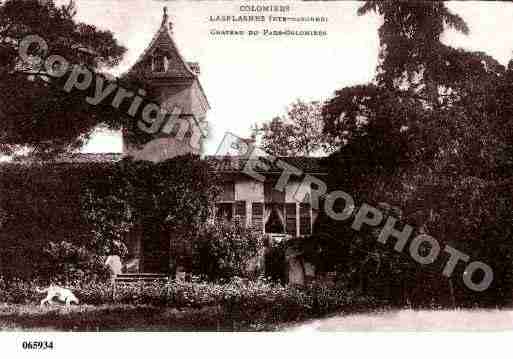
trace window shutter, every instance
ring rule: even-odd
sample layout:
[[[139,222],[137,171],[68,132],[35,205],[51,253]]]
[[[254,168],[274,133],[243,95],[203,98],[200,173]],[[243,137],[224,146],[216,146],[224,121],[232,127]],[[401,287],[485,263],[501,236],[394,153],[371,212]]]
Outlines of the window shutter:
[[[235,204],[235,216],[240,223],[244,226],[246,226],[246,201],[236,201]]]
[[[252,202],[252,226],[256,229],[260,231],[263,231],[263,203],[254,202],[253,204]]]
[[[310,204],[306,203],[300,203],[300,235],[310,235],[311,233],[311,219]]]
[[[296,236],[296,225],[297,221],[296,210],[296,203],[287,203],[285,208],[286,214],[286,230],[287,234],[294,236]]]

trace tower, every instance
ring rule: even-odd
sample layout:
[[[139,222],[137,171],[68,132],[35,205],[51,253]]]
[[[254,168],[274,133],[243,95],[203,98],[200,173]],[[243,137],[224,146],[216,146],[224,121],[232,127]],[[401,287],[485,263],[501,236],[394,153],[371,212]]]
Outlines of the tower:
[[[152,134],[152,139],[143,145],[132,143],[124,135],[123,142],[123,150],[124,154],[139,160],[161,161],[181,155],[192,153],[199,154],[203,137],[203,126],[206,122],[206,114],[210,107],[207,99],[199,80],[200,69],[198,63],[186,62],[180,53],[173,38],[173,25],[169,20],[166,7],[164,7],[163,18],[160,27],[147,48],[128,72],[128,75],[141,73],[145,83],[153,89],[155,93],[153,97],[167,114],[174,114],[173,121],[167,124],[173,128],[161,129],[157,132]],[[166,120],[162,126],[166,126]]]

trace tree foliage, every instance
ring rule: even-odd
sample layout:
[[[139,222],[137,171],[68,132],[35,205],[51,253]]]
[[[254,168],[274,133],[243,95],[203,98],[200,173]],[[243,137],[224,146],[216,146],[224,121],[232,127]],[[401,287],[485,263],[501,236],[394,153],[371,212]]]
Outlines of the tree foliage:
[[[235,276],[240,277],[247,277],[253,274],[255,276],[262,273],[249,273],[248,264],[251,260],[256,261],[259,253],[261,256],[264,244],[264,240],[263,236],[260,232],[244,226],[239,223],[231,223],[223,221],[215,221],[211,223],[204,223],[199,227],[197,232],[192,237],[193,246],[192,250],[193,260],[193,271],[197,274],[202,275],[211,280],[225,280]]]
[[[103,185],[97,185],[83,191],[82,199],[84,214],[88,223],[92,225],[95,243],[105,244],[102,253],[116,252],[123,255],[127,252],[117,249],[126,245],[127,234],[135,228],[141,228],[146,232],[155,234],[172,233],[175,238],[188,234],[203,223],[209,215],[210,207],[217,193],[208,164],[192,154],[157,163],[126,159],[116,165],[111,175],[99,181]]]
[[[506,209],[511,200],[510,190],[512,170],[511,131],[511,66],[508,70],[487,54],[456,49],[439,42],[442,32],[448,25],[467,34],[468,28],[460,17],[451,13],[442,1],[408,2],[368,1],[359,10],[360,15],[375,10],[385,19],[379,30],[381,44],[380,59],[374,83],[340,89],[323,109],[324,131],[343,147],[332,158],[331,187],[349,190],[360,200],[370,204],[387,203],[401,210],[400,220],[437,238],[443,247],[447,243],[491,265],[497,274],[491,293],[483,296],[503,303],[511,295],[504,295],[512,283],[504,268],[510,268],[513,256],[511,212]],[[408,264],[387,254],[392,248],[379,248],[375,240],[376,233],[346,233],[347,223],[329,223],[346,237],[350,236],[352,267],[359,268],[373,257],[376,263],[371,269],[362,269],[364,276],[378,276],[388,283],[389,274],[382,264],[389,260],[388,267],[398,269],[403,280],[415,279],[427,297],[448,304],[447,297],[454,294],[452,284],[441,279],[441,263],[437,262],[431,267],[414,269]],[[469,301],[480,301],[484,298],[460,287],[460,294]],[[401,288],[399,295],[414,296],[415,288]],[[439,275],[425,276],[431,270]]]
[[[264,123],[261,127],[255,126],[254,134],[255,136],[261,133],[261,146],[269,153],[280,156],[308,156],[318,154],[323,151],[331,151],[331,145],[323,132],[321,115],[322,106],[318,101],[306,102],[299,99],[290,105],[286,114],[282,116],[275,117],[270,122]]]
[[[169,239],[190,239],[190,233],[208,217],[210,205],[217,191],[208,165],[196,156],[189,155],[154,164],[150,162],[125,160],[109,164],[89,163],[56,163],[51,166],[39,164],[4,163],[0,167],[0,273],[7,278],[19,277],[26,278],[55,274],[62,268],[85,270],[96,267],[97,258],[112,254],[125,255],[132,237],[127,235],[132,230],[142,228],[142,234],[166,233]]]
[[[88,164],[76,165],[64,164],[51,166],[38,164],[2,163],[0,167],[0,235],[0,271],[5,278],[13,278],[50,277],[58,272],[64,266],[68,268],[82,262],[86,256],[93,260],[93,253],[102,254],[103,246],[98,244],[91,236],[92,229],[84,219],[81,207],[80,194],[84,189],[94,185],[96,180],[108,177],[112,170],[98,164]]]
[[[447,73],[442,66],[446,60],[448,48],[440,42],[440,38],[445,28],[450,27],[466,34],[470,33],[468,27],[462,18],[451,12],[443,1],[428,1],[423,0],[414,2],[366,1],[358,11],[358,15],[364,15],[371,11],[375,11],[383,17],[383,25],[379,28],[380,47],[380,61],[377,77],[378,82],[389,88],[404,86],[404,82],[415,82],[418,77],[423,78],[428,85],[432,81],[439,82]],[[430,85],[418,90],[430,96],[435,89]]]
[[[82,65],[99,74],[119,63],[126,49],[118,43],[111,31],[99,29],[92,25],[75,21],[76,9],[72,0],[68,5],[58,7],[52,1],[24,0],[8,0],[0,5],[0,75],[3,79],[0,83],[0,92],[9,95],[0,101],[0,151],[9,154],[21,149],[26,148],[43,155],[80,147],[89,137],[96,126],[104,121],[110,125],[108,118],[112,117],[112,108],[104,106],[91,106],[84,100],[91,92],[82,93],[78,91],[64,92],[63,87],[70,74],[73,65]],[[57,78],[50,76],[45,66],[36,61],[28,63],[20,57],[19,50],[22,40],[29,35],[36,35],[42,37],[48,45],[47,55],[33,46],[28,50],[32,56],[60,55],[70,64],[68,71],[63,77]],[[94,91],[94,81],[90,89]]]

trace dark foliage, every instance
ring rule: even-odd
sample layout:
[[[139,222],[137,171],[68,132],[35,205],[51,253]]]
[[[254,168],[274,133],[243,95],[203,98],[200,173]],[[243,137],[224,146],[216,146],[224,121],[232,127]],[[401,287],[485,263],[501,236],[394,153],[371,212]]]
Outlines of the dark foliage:
[[[258,261],[258,257],[262,252],[264,243],[264,239],[262,234],[238,223],[231,223],[223,221],[216,221],[212,223],[206,223],[200,226],[196,234],[191,234],[193,266],[193,273],[204,276],[211,281],[224,280],[234,277],[247,277],[251,275],[258,276],[259,268],[249,269],[247,264],[254,260],[256,265]]]
[[[64,84],[69,77],[73,65],[85,66],[98,76],[105,70],[118,64],[126,50],[123,46],[119,45],[110,31],[99,29],[92,25],[81,23],[75,20],[76,9],[72,0],[67,6],[56,6],[53,1],[23,0],[9,0],[0,4],[0,78],[0,91],[7,96],[0,100],[0,151],[9,154],[27,146],[36,155],[47,157],[71,148],[78,148],[87,140],[97,124],[105,123],[114,128],[119,127],[119,116],[108,106],[93,106],[84,101],[95,88],[95,78],[87,91],[76,90],[69,92],[63,90]],[[36,35],[42,37],[48,45],[48,52],[44,54],[33,46],[28,50],[30,55],[45,58],[50,55],[58,55],[66,59],[70,66],[68,72],[59,78],[51,75],[43,64],[36,61],[24,62],[19,53],[19,45],[27,35]]]
[[[350,312],[380,308],[383,304],[365,297],[356,296],[350,291],[340,288],[317,285],[302,289],[282,286],[267,282],[234,279],[227,283],[221,284],[194,282],[187,283],[173,282],[166,285],[156,284],[122,286],[114,293],[110,285],[92,283],[73,288],[82,302],[81,306],[64,310],[14,305],[12,304],[36,304],[41,295],[36,294],[33,283],[20,282],[6,288],[0,280],[0,293],[10,305],[4,307],[0,314],[0,326],[10,323],[10,329],[14,325],[18,328],[49,327],[70,330],[127,330],[131,329],[164,330],[221,330],[225,331],[238,330],[270,330],[281,324],[318,317],[333,313]]]
[[[511,66],[507,69],[487,54],[448,47],[439,41],[445,27],[449,26],[466,33],[468,29],[462,19],[449,11],[442,1],[401,2],[367,1],[360,10],[360,15],[374,10],[385,19],[379,31],[381,45],[380,60],[374,83],[340,89],[324,108],[323,118],[327,135],[338,140],[342,149],[331,157],[329,189],[346,191],[355,198],[357,205],[365,202],[398,219],[396,227],[401,230],[406,223],[416,228],[414,234],[423,231],[436,238],[442,247],[449,245],[466,253],[472,258],[489,264],[494,270],[495,278],[492,286],[483,293],[473,292],[464,286],[461,279],[462,268],[458,267],[450,281],[441,274],[447,257],[441,255],[433,265],[422,266],[410,259],[407,248],[403,254],[394,253],[393,245],[384,245],[376,241],[381,227],[355,232],[350,228],[351,220],[336,223],[325,216],[320,219],[316,235],[328,253],[337,248],[328,258],[332,267],[341,267],[355,287],[396,304],[429,305],[433,303],[441,305],[503,305],[511,303],[513,287],[511,277],[513,252],[511,210],[511,177],[512,173]]]
[[[126,254],[127,234],[132,228],[141,228],[151,233],[175,233],[177,238],[188,240],[186,236],[179,237],[178,233],[188,234],[207,218],[212,196],[216,195],[208,165],[196,156],[184,156],[156,164],[145,162],[133,162],[128,159],[114,164],[83,163],[79,164],[35,164],[5,163],[0,166],[0,266],[0,271],[6,279],[40,277],[45,280],[55,279],[54,274],[71,275],[62,273],[63,269],[101,274],[101,267],[96,264],[101,256],[109,254]],[[76,274],[86,280],[89,274]]]
[[[285,255],[286,245],[283,241],[281,242],[269,241],[269,245],[268,243],[265,254],[265,277],[268,278],[274,282],[285,284],[287,280],[287,264]]]

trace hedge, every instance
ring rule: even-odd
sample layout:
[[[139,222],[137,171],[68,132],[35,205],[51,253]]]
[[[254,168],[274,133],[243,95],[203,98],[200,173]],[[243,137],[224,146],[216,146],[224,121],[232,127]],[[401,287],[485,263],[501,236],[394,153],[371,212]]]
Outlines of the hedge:
[[[208,164],[197,156],[188,155],[155,164],[145,161],[134,161],[127,159],[114,163],[0,163],[0,274],[7,279],[16,277],[30,280],[46,276],[48,280],[53,280],[54,273],[67,263],[76,268],[75,254],[80,253],[80,260],[89,269],[95,267],[83,259],[88,257],[97,262],[97,257],[112,254],[125,255],[127,235],[134,227],[143,227],[145,233],[153,233],[157,230],[190,233],[196,225],[206,219],[212,198],[217,192]],[[52,249],[52,243],[68,250],[69,255],[61,255]]]
[[[326,286],[318,284],[301,288],[281,285],[261,280],[252,281],[235,278],[224,284],[201,282],[174,282],[164,285],[157,283],[120,285],[115,289],[109,284],[90,283],[71,287],[83,305],[87,304],[99,307],[107,305],[117,306],[124,305],[175,308],[186,313],[212,308],[211,314],[224,323],[229,322],[241,327],[258,326],[263,328],[282,323],[323,316],[330,313],[351,312],[379,307],[385,304],[371,301],[368,297],[358,296],[343,288]],[[19,281],[7,288],[0,280],[0,296],[6,304],[37,304],[44,295],[37,293],[35,283]]]

